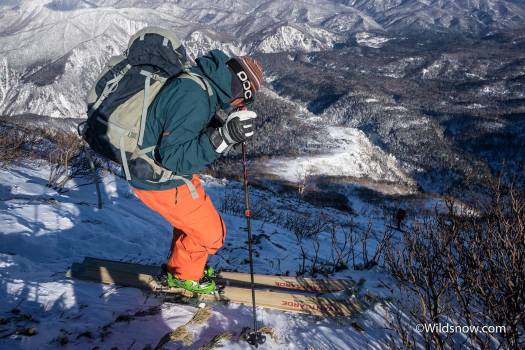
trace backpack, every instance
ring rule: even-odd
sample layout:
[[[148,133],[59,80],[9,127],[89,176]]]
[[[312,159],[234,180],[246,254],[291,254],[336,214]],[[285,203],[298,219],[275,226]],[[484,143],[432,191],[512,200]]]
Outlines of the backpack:
[[[212,91],[207,80],[196,74],[189,71],[190,63],[185,49],[175,34],[165,29],[154,27],[147,27],[132,35],[124,55],[112,57],[96,81],[88,96],[88,118],[79,129],[81,136],[97,154],[120,164],[128,181],[134,176],[151,183],[161,183],[175,179],[183,180],[189,187],[193,197],[197,195],[194,186],[187,178],[177,175],[165,168],[155,160],[156,146],[142,148],[148,108],[166,83],[173,78],[188,78],[194,80],[211,96]],[[136,168],[148,168],[148,176],[142,177],[131,172],[129,164],[136,164],[139,160],[142,165]]]

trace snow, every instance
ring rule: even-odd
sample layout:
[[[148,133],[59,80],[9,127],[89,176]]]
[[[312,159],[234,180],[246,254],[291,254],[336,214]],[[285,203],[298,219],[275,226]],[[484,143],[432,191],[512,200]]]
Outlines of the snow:
[[[484,108],[487,106],[477,103],[472,103],[474,104],[470,104],[466,106],[465,107],[465,108],[470,109],[479,109]]]
[[[406,107],[402,106],[387,106],[383,108],[385,109],[383,110],[390,111],[388,110],[395,111],[399,111],[406,112],[409,110]]]
[[[346,127],[330,127],[326,129],[334,145],[329,154],[299,156],[294,158],[278,158],[269,160],[264,167],[268,172],[291,182],[302,182],[305,176],[325,175],[330,176],[344,176],[360,178],[369,178],[375,180],[397,182],[400,178],[408,182],[408,178],[403,172],[394,157],[387,154],[378,147],[372,144],[364,132],[358,129]]]
[[[174,30],[194,57],[216,47],[236,55],[258,52],[285,52],[330,50],[336,42],[345,42],[353,35],[359,45],[380,49],[392,38],[387,32],[398,33],[400,29],[448,28],[455,22],[466,29],[476,29],[480,24],[470,14],[473,8],[486,6],[507,8],[508,17],[494,13],[493,26],[512,27],[514,22],[523,24],[524,6],[496,0],[485,0],[454,6],[448,0],[421,5],[421,1],[385,2],[372,0],[341,2],[323,0],[258,2],[254,0],[209,2],[204,0],[169,2],[157,0],[92,0],[14,0],[0,2],[0,113],[6,115],[31,113],[56,118],[85,117],[85,94],[109,57],[121,53],[131,34],[148,25],[159,25]],[[84,178],[75,179],[62,194],[46,186],[49,169],[46,163],[27,162],[0,170],[0,349],[57,349],[60,345],[58,339],[67,335],[71,349],[101,348],[142,349],[148,344],[155,346],[164,334],[188,322],[196,311],[195,306],[167,303],[133,288],[121,288],[65,279],[64,273],[71,264],[88,256],[159,265],[168,253],[171,228],[160,217],[143,206],[132,194],[124,181],[112,175],[104,176],[103,190],[105,209],[96,209],[94,187]],[[373,144],[362,131],[353,128],[333,127],[326,129],[332,146],[330,152],[291,158],[274,158],[264,165],[268,173],[290,182],[301,182],[305,176],[324,175],[370,179],[380,186],[384,183],[412,183],[396,159]],[[332,320],[259,309],[258,318],[275,331],[276,337],[262,349],[383,349],[389,345],[388,314],[383,304],[377,304],[351,319]],[[296,273],[299,263],[299,244],[291,231],[274,218],[297,214],[305,218],[319,218],[321,210],[295,198],[263,190],[252,189],[253,211],[267,213],[253,219],[255,235],[262,238],[256,246],[255,270],[260,273]],[[239,183],[204,177],[206,189],[220,210],[228,227],[227,245],[209,260],[215,267],[246,271],[246,235],[240,200],[243,190]],[[191,326],[196,341],[191,348],[197,348],[224,331],[238,332],[251,322],[250,307],[233,305],[212,305],[212,317],[203,327]],[[426,64],[421,57],[409,57],[386,66],[384,76],[403,77],[406,69],[420,64],[422,77],[429,79],[445,78],[460,74],[477,80],[485,73],[462,72],[454,55],[444,55]],[[378,284],[395,284],[388,275],[378,269],[363,272],[344,270],[335,276],[366,280],[362,293],[389,296]],[[379,233],[384,226],[381,208],[367,205],[344,189],[354,212],[368,214],[354,219],[360,231],[370,223]],[[479,90],[486,95],[508,95],[508,87],[489,82]],[[330,260],[330,236],[324,230],[319,236],[321,258]],[[135,318],[128,322],[117,322],[118,317],[157,307],[159,312]],[[32,337],[8,334],[18,328],[35,326],[39,333]],[[250,349],[247,344],[234,340],[222,344],[228,349]],[[443,202],[424,199],[422,206],[430,210]],[[308,253],[314,252],[314,241],[306,239],[302,243]],[[328,208],[328,213],[338,220],[348,219],[340,212]],[[371,241],[367,248],[357,248],[357,258],[361,259],[363,249],[374,250],[376,242]],[[404,106],[386,106],[384,110],[407,111]],[[225,205],[228,196],[235,198],[234,209]],[[365,329],[362,333],[350,325],[355,321]],[[38,321],[16,316],[13,309]],[[487,130],[501,128],[496,124],[486,124]],[[366,98],[365,103],[376,104],[378,99]],[[112,334],[103,335],[108,324]],[[476,109],[484,106],[474,104],[467,107]],[[316,117],[306,116],[300,118],[311,121]],[[169,348],[180,348],[180,344],[170,344]],[[404,127],[417,127],[416,121]],[[279,77],[269,76],[269,83]],[[91,337],[81,335],[90,331]]]
[[[373,48],[381,48],[386,43],[392,39],[386,37],[367,32],[360,32],[355,35],[356,40],[359,45],[365,46]]]
[[[187,39],[183,41],[184,46],[193,59],[194,59],[206,53],[212,49],[219,49],[232,56],[234,55],[239,56],[248,54],[247,52],[238,48],[242,45],[236,42],[227,42],[226,39],[221,39],[220,36],[215,33],[209,33],[202,31],[193,31]]]
[[[335,36],[329,32],[318,29],[314,31],[312,27],[304,31],[289,25],[279,27],[274,33],[264,38],[257,46],[256,50],[265,53],[270,53],[296,50],[309,52],[314,51],[320,51],[323,49],[332,48]]]
[[[61,339],[68,338],[67,349],[105,348],[142,349],[148,344],[155,346],[163,335],[189,321],[197,309],[193,306],[169,303],[136,289],[108,286],[65,278],[64,273],[73,262],[79,262],[86,256],[151,264],[160,264],[167,254],[171,238],[169,225],[139,202],[132,194],[127,184],[118,177],[106,175],[103,182],[104,209],[97,210],[94,185],[82,177],[71,182],[64,193],[46,187],[49,168],[44,162],[27,162],[0,170],[0,318],[8,321],[0,327],[0,349],[57,349]],[[257,312],[262,324],[272,328],[275,334],[261,349],[343,349],[384,348],[388,342],[384,309],[376,306],[350,319],[334,320],[261,309]],[[256,235],[266,234],[269,238],[256,245],[255,270],[260,273],[276,273],[275,261],[280,260],[280,269],[294,272],[298,249],[291,233],[284,228],[267,220],[254,218],[253,225]],[[212,304],[212,317],[202,326],[188,326],[196,341],[190,348],[202,346],[217,334],[227,331],[238,333],[251,322],[250,308],[245,306]],[[222,211],[228,230],[227,245],[209,260],[215,267],[246,271],[244,218]],[[301,210],[317,216],[315,208],[289,198],[276,196],[261,190],[251,190],[254,209],[264,202],[281,212]],[[219,209],[226,194],[242,196],[241,184],[204,176],[205,187]],[[366,279],[363,292],[381,294],[387,293],[378,286],[380,280],[390,280],[387,274],[372,270],[364,272],[354,271],[339,272],[339,277]],[[35,327],[39,333],[34,336],[8,335],[19,327]],[[227,349],[251,349],[246,343],[233,338],[223,344]],[[118,316],[132,315],[145,310],[151,310],[124,322]],[[351,326],[352,321],[364,327],[362,333]],[[16,316],[13,309],[23,315],[30,315],[32,319]],[[181,348],[172,342],[167,348]],[[328,256],[323,245],[321,254]]]
[[[383,30],[383,27],[375,21],[372,17],[368,16],[363,13],[359,11],[351,11],[348,13],[341,13],[334,16],[328,20],[324,24],[325,28],[327,28],[331,30],[339,33],[346,34],[353,31],[360,30],[375,30],[379,31]]]

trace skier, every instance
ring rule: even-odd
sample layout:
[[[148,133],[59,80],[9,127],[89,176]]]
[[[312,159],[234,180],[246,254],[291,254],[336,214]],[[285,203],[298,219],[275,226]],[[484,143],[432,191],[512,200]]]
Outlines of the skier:
[[[401,226],[406,217],[407,214],[405,210],[401,208],[399,208],[396,213],[395,215],[396,227],[397,230],[401,230]]]
[[[194,186],[198,197],[184,181],[178,179],[156,184],[141,180],[139,176],[134,176],[130,182],[135,194],[144,204],[164,217],[173,227],[171,250],[167,263],[167,283],[169,287],[179,287],[197,293],[212,293],[215,289],[214,281],[206,277],[205,268],[209,254],[214,254],[224,243],[226,232],[225,224],[210,199],[204,191],[201,182],[196,174],[223,154],[232,146],[245,141],[254,134],[253,124],[257,114],[245,108],[251,102],[255,93],[260,89],[263,79],[263,71],[260,63],[249,56],[229,57],[221,51],[214,50],[196,60],[196,66],[190,69],[201,77],[207,88],[203,89],[196,80],[177,78],[167,83],[150,106],[145,127],[143,147],[157,146],[155,156],[162,166],[189,179]],[[214,117],[219,109],[232,111],[224,123],[219,123]],[[130,164],[131,171],[136,174],[147,168],[139,160]]]

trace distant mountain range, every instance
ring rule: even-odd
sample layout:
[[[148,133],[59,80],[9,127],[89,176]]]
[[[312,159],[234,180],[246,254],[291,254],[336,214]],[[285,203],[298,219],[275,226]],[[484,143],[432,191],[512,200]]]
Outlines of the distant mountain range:
[[[525,1],[477,0],[432,1],[428,0],[281,1],[231,0],[208,1],[106,0],[0,0],[0,114],[34,113],[59,117],[80,117],[84,113],[83,100],[85,92],[108,57],[121,52],[131,34],[146,25],[156,25],[170,28],[178,33],[194,56],[213,48],[220,48],[235,54],[259,52],[266,53],[289,51],[321,51],[350,43],[364,46],[379,47],[393,36],[419,32],[426,33],[477,35],[519,27],[525,25]]]
[[[148,25],[161,26],[176,31],[193,57],[216,47],[232,54],[256,54],[263,60],[267,71],[268,86],[295,106],[292,110],[308,111],[336,125],[359,128],[376,145],[399,159],[402,167],[425,188],[434,189],[423,184],[437,182],[430,175],[446,181],[450,169],[464,169],[463,173],[472,172],[473,159],[457,150],[466,150],[499,167],[500,159],[516,157],[512,152],[522,143],[523,125],[515,122],[525,110],[523,89],[525,60],[525,0],[316,0],[306,1],[206,0],[180,1],[134,0],[0,0],[0,116],[31,116],[28,120],[43,122],[51,116],[66,124],[74,118],[85,118],[85,95],[108,58],[123,51],[131,34]],[[277,98],[270,93],[268,107]],[[509,139],[519,142],[501,147]],[[420,141],[429,142],[423,148]],[[485,137],[476,138],[481,131]],[[475,120],[471,127],[467,120]]]

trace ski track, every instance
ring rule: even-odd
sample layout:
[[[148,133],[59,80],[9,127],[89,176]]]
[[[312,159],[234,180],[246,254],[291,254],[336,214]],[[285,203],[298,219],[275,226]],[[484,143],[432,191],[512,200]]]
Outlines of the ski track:
[[[61,194],[45,186],[49,169],[45,163],[30,162],[0,170],[0,319],[8,320],[6,324],[0,323],[0,349],[90,349],[98,345],[103,349],[142,349],[147,345],[156,346],[162,336],[189,321],[197,309],[193,306],[166,303],[137,289],[116,287],[64,278],[64,274],[72,262],[79,262],[86,256],[153,264],[160,264],[167,255],[171,237],[170,225],[141,204],[132,194],[127,184],[118,177],[105,176],[103,186],[104,209],[96,209],[95,187],[84,179],[79,179],[69,185],[69,191]],[[378,306],[349,320],[331,320],[302,315],[259,309],[258,316],[262,324],[274,329],[275,339],[270,338],[260,349],[379,349],[387,348],[386,314],[382,307]],[[253,226],[255,234],[267,234],[271,240],[263,239],[255,248],[259,256],[255,261],[255,270],[259,273],[276,273],[276,260],[281,259],[281,270],[294,274],[298,264],[294,238],[292,234],[280,226],[254,219]],[[251,324],[251,308],[245,306],[212,304],[213,316],[202,326],[189,326],[196,342],[184,349],[197,349],[210,341],[213,336],[228,331],[238,334],[242,328]],[[214,266],[246,272],[248,264],[242,263],[247,256],[244,218],[223,213],[228,229],[227,246],[209,260]],[[218,180],[205,176],[204,181],[208,192],[219,209],[226,190],[241,193],[241,184]],[[380,295],[386,292],[378,287],[379,281],[388,278],[384,273],[372,270],[367,272],[351,271],[341,272],[340,276],[366,280],[365,289]],[[156,306],[160,309],[154,314],[135,318],[127,322],[114,322],[119,315],[130,315]],[[34,336],[5,336],[16,329],[35,326],[39,333]],[[290,205],[297,211],[297,204],[290,199],[273,196],[269,199],[275,207]],[[247,343],[233,339],[222,343],[225,349],[251,349]],[[17,320],[11,310],[16,308],[39,322]],[[265,194],[261,190],[251,190],[254,206]],[[110,324],[111,333],[100,339],[103,326]],[[167,349],[181,349],[182,343],[167,343]],[[62,347],[57,340],[60,335],[67,337],[69,342]],[[364,329],[362,333],[350,325],[357,321]],[[302,210],[316,210],[306,207]]]

